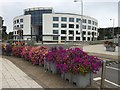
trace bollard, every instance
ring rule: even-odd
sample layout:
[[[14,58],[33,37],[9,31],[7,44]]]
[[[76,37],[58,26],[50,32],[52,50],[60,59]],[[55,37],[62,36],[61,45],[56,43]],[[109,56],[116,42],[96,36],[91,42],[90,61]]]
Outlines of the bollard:
[[[105,78],[106,66],[106,62],[107,61],[103,60],[102,69],[101,77],[101,81],[100,90],[103,90],[105,83]]]

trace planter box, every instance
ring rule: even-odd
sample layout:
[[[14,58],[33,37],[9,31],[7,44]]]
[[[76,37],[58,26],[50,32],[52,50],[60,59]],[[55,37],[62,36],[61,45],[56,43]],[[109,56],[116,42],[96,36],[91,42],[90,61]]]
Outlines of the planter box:
[[[93,74],[91,73],[89,73],[85,75],[80,74],[76,75],[73,74],[72,77],[72,83],[77,85],[78,87],[83,88],[87,87],[88,86],[92,85],[93,78]]]
[[[50,64],[50,71],[54,74],[58,73],[57,72],[56,64],[51,62],[50,62],[49,66]]]
[[[50,71],[50,65],[44,58],[44,69],[48,71],[49,69]]]
[[[106,47],[106,51],[115,52],[115,47]]]
[[[72,82],[72,73],[65,73],[65,77],[64,75],[65,80],[70,81],[68,82]]]

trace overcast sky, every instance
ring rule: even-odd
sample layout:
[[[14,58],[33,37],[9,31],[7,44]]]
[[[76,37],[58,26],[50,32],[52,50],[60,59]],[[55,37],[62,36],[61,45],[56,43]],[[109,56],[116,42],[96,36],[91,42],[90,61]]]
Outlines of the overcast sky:
[[[13,23],[13,18],[20,15],[23,15],[23,10],[27,8],[38,7],[53,7],[55,12],[63,12],[80,14],[80,2],[75,3],[74,0],[0,0],[0,17],[1,15],[4,19],[5,20],[4,25],[8,26],[7,27],[7,32],[8,32],[12,31]],[[115,27],[119,26],[118,25],[118,1],[120,0],[83,0],[84,6],[83,14],[89,16],[90,16],[98,20],[98,24],[99,26],[97,27],[112,27],[113,25],[112,19],[111,21],[109,20],[114,18],[115,22]],[[77,0],[79,1],[81,0]]]

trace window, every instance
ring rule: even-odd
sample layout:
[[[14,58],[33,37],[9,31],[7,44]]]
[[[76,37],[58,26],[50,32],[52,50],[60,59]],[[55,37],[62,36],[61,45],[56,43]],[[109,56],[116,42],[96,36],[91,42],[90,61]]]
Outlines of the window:
[[[16,35],[16,30],[15,33]]]
[[[69,37],[69,40],[74,40],[74,37]]]
[[[53,17],[53,21],[59,21],[59,17]]]
[[[80,18],[76,18],[76,22],[80,22],[81,19]]]
[[[83,35],[86,35],[86,33],[87,32],[83,31]]]
[[[19,27],[19,25],[16,26]]]
[[[17,23],[19,23],[19,19],[17,19]]]
[[[88,41],[90,41],[90,37],[88,37]]]
[[[69,22],[74,22],[74,18],[69,18]]]
[[[74,28],[74,24],[69,24],[69,28]]]
[[[66,30],[61,30],[61,34],[66,34]]]
[[[96,26],[95,29],[96,30],[97,30]]]
[[[76,34],[80,34],[80,31],[76,31]]]
[[[23,28],[23,25],[21,23],[20,28]]]
[[[92,21],[92,25],[94,25],[94,21]]]
[[[83,19],[83,23],[86,23],[86,19]]]
[[[23,22],[23,19],[20,19],[20,22]]]
[[[76,28],[79,28],[79,25],[77,23]]]
[[[88,24],[91,24],[91,20],[88,20]]]
[[[86,29],[86,25],[83,25],[83,29]]]
[[[66,28],[68,26],[65,24],[61,24],[61,28]]]
[[[62,40],[66,40],[66,36],[62,36],[61,39]]]
[[[53,36],[53,40],[58,40],[58,36]]]
[[[97,22],[95,22],[96,27],[97,26]]]
[[[16,24],[16,21],[14,21],[14,24]]]
[[[61,17],[61,21],[67,21],[67,18],[65,17]]]
[[[80,40],[80,37],[76,37],[76,40]]]
[[[53,34],[58,34],[58,30],[53,30]]]
[[[86,37],[83,37],[83,40],[86,40]]]
[[[54,28],[58,28],[59,26],[59,24],[55,23],[53,25]]]
[[[91,26],[88,26],[88,29],[91,30]]]
[[[93,28],[92,26],[92,30],[95,30],[94,26]]]
[[[69,34],[73,34],[74,36],[74,31],[73,30],[69,30]]]
[[[90,32],[88,32],[88,35],[90,35]]]

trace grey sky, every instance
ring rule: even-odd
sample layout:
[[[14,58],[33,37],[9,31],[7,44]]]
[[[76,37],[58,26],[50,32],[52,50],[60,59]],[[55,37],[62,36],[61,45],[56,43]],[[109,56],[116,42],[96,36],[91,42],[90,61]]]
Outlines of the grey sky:
[[[56,12],[60,12],[75,13],[80,14],[80,2],[74,3],[76,2],[72,2],[75,0],[9,0],[9,3],[8,0],[1,0],[0,3],[0,16],[4,16],[3,17],[5,21],[4,25],[6,25],[8,29],[7,28],[7,32],[12,31],[13,19],[15,17],[23,14],[23,10],[27,8],[36,7],[53,7],[55,11]],[[82,14],[89,16],[90,16],[97,19],[98,21],[99,26],[97,27],[112,27],[113,22],[109,20],[112,18],[116,19],[115,20],[115,26],[118,26],[118,1],[120,0],[97,0],[99,1],[95,0],[83,0],[84,4],[84,13]]]

